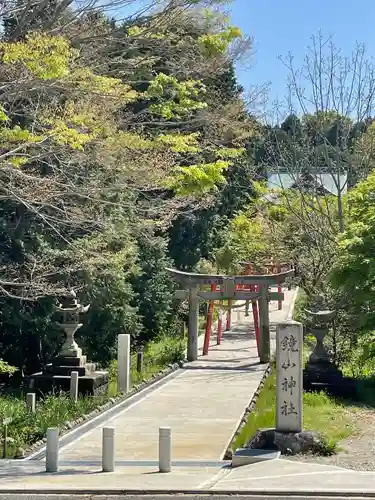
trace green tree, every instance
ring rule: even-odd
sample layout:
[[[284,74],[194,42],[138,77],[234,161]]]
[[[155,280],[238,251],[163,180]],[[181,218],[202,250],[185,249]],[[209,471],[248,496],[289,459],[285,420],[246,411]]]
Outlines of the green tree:
[[[135,304],[137,304],[139,313],[142,317],[142,322],[143,328],[139,336],[138,341],[142,343],[156,337],[156,338],[171,331],[171,328],[176,325],[176,318],[173,313],[175,285],[166,269],[167,267],[171,267],[171,261],[167,253],[167,244],[164,238],[160,237],[141,235],[138,242],[138,255],[140,271],[135,277],[133,281],[133,288],[136,294]]]
[[[215,32],[205,32],[205,27],[193,41],[180,35],[168,16],[181,12],[184,2],[172,2],[164,9],[143,18],[137,17],[123,27],[107,20],[97,11],[76,14],[73,4],[71,22],[65,23],[63,2],[56,1],[46,15],[24,17],[26,6],[6,13],[7,19],[14,19],[17,35],[11,26],[2,41],[0,109],[2,152],[0,156],[0,177],[2,225],[0,267],[2,274],[0,287],[5,313],[1,322],[0,342],[7,357],[28,371],[37,370],[55,353],[62,339],[54,306],[69,287],[77,288],[81,302],[90,302],[92,306],[80,335],[90,355],[104,364],[112,357],[117,333],[128,332],[148,338],[171,325],[173,320],[172,295],[165,277],[164,264],[168,262],[164,245],[157,238],[150,246],[144,238],[149,234],[165,234],[172,220],[195,204],[202,192],[211,197],[224,182],[227,169],[242,153],[246,127],[232,119],[241,104],[238,100],[235,106],[222,102],[220,110],[205,82],[220,58],[224,62],[227,47],[241,35],[230,27],[221,25]],[[147,44],[153,48],[147,52],[147,65],[137,57]],[[219,114],[218,129],[201,126]],[[122,44],[123,50],[115,63],[110,51]],[[203,63],[199,68],[187,63],[192,53]],[[232,122],[230,140],[222,141],[223,133]],[[160,59],[161,47],[169,47],[166,58]],[[17,331],[13,344],[9,333],[12,329]],[[151,27],[151,38],[143,29]],[[50,35],[52,26],[59,35]],[[169,64],[179,56],[179,64]],[[163,34],[159,28],[164,19]],[[151,314],[146,310],[151,303]]]
[[[358,184],[349,194],[348,201],[350,207],[347,218],[346,231],[339,237],[339,251],[337,261],[332,276],[333,284],[348,296],[348,302],[357,313],[359,322],[357,328],[368,330],[374,328],[375,320],[374,306],[375,298],[374,285],[375,279],[373,253],[375,229],[375,212],[373,200],[375,196],[375,174],[371,173],[366,180]]]

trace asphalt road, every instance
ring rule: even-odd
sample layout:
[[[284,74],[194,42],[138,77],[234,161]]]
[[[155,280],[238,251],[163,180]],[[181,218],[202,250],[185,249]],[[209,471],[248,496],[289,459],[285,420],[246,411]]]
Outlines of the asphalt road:
[[[134,494],[93,494],[45,494],[41,492],[28,494],[14,493],[0,493],[0,500],[362,500],[375,499],[375,494],[364,494],[358,493],[358,496],[344,496],[331,493],[328,495],[315,495],[312,493],[308,495],[297,495],[293,494],[280,496],[279,494],[249,495],[225,494],[221,495],[215,494],[203,495],[183,494],[158,494],[154,495]]]

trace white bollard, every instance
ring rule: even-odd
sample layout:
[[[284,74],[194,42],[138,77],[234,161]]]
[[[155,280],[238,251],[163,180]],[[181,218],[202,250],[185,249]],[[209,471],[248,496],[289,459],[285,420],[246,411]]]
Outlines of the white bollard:
[[[35,393],[27,393],[26,398],[26,404],[29,412],[34,413],[35,413],[36,405],[36,397]]]
[[[70,398],[76,403],[78,399],[78,390],[79,374],[76,370],[71,372],[70,383]]]
[[[129,392],[130,386],[130,334],[119,334],[118,337],[118,392]]]
[[[48,428],[47,431],[46,456],[46,472],[57,472],[59,464],[58,462],[59,446],[59,432],[58,428]]]
[[[171,471],[171,427],[160,427],[159,430],[159,472],[167,473]]]
[[[104,427],[102,431],[102,468],[103,472],[114,472],[115,466],[115,431],[114,427]]]

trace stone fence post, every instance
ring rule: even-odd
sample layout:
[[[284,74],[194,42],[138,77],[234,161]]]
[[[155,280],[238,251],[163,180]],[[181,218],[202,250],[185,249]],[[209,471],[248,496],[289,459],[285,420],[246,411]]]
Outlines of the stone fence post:
[[[130,334],[119,334],[118,337],[118,391],[128,393],[130,388]]]

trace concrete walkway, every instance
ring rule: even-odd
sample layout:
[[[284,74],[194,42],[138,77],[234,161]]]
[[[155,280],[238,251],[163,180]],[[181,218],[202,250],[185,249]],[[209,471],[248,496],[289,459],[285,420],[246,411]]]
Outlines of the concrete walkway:
[[[172,456],[174,460],[218,460],[222,458],[227,446],[235,431],[246,407],[249,403],[263,375],[265,367],[259,363],[252,325],[252,315],[245,319],[244,307],[233,312],[233,328],[231,332],[225,332],[220,346],[216,346],[216,337],[212,341],[208,356],[201,356],[198,361],[186,364],[184,368],[157,388],[135,402],[110,419],[62,447],[60,454],[62,460],[98,460],[101,456],[101,435],[103,426],[114,426],[116,435],[116,456],[118,460],[155,460],[158,456],[158,429],[162,426],[170,426],[172,430]],[[270,304],[270,322],[274,323],[286,318],[294,298],[295,291],[285,291],[285,300],[283,310],[278,312],[275,301]]]
[[[2,497],[1,493],[21,493],[31,500],[35,497],[31,493],[42,495],[55,493],[64,494],[70,499],[74,498],[72,494],[87,495],[91,499],[96,493],[102,500],[110,495],[121,494],[132,495],[138,499],[144,494],[149,495],[145,498],[157,498],[157,494],[164,493],[171,495],[178,493],[190,494],[200,498],[206,493],[215,499],[214,494],[259,495],[271,494],[273,498],[281,498],[299,494],[302,498],[320,496],[360,496],[375,497],[374,473],[352,471],[332,466],[279,459],[268,463],[264,462],[232,469],[226,464],[174,464],[171,473],[166,474],[158,473],[157,463],[147,465],[118,463],[114,473],[101,473],[100,462],[89,465],[81,464],[62,464],[58,473],[48,474],[44,472],[44,464],[40,461],[19,462],[2,466],[0,459],[0,498],[12,498],[8,496]]]

